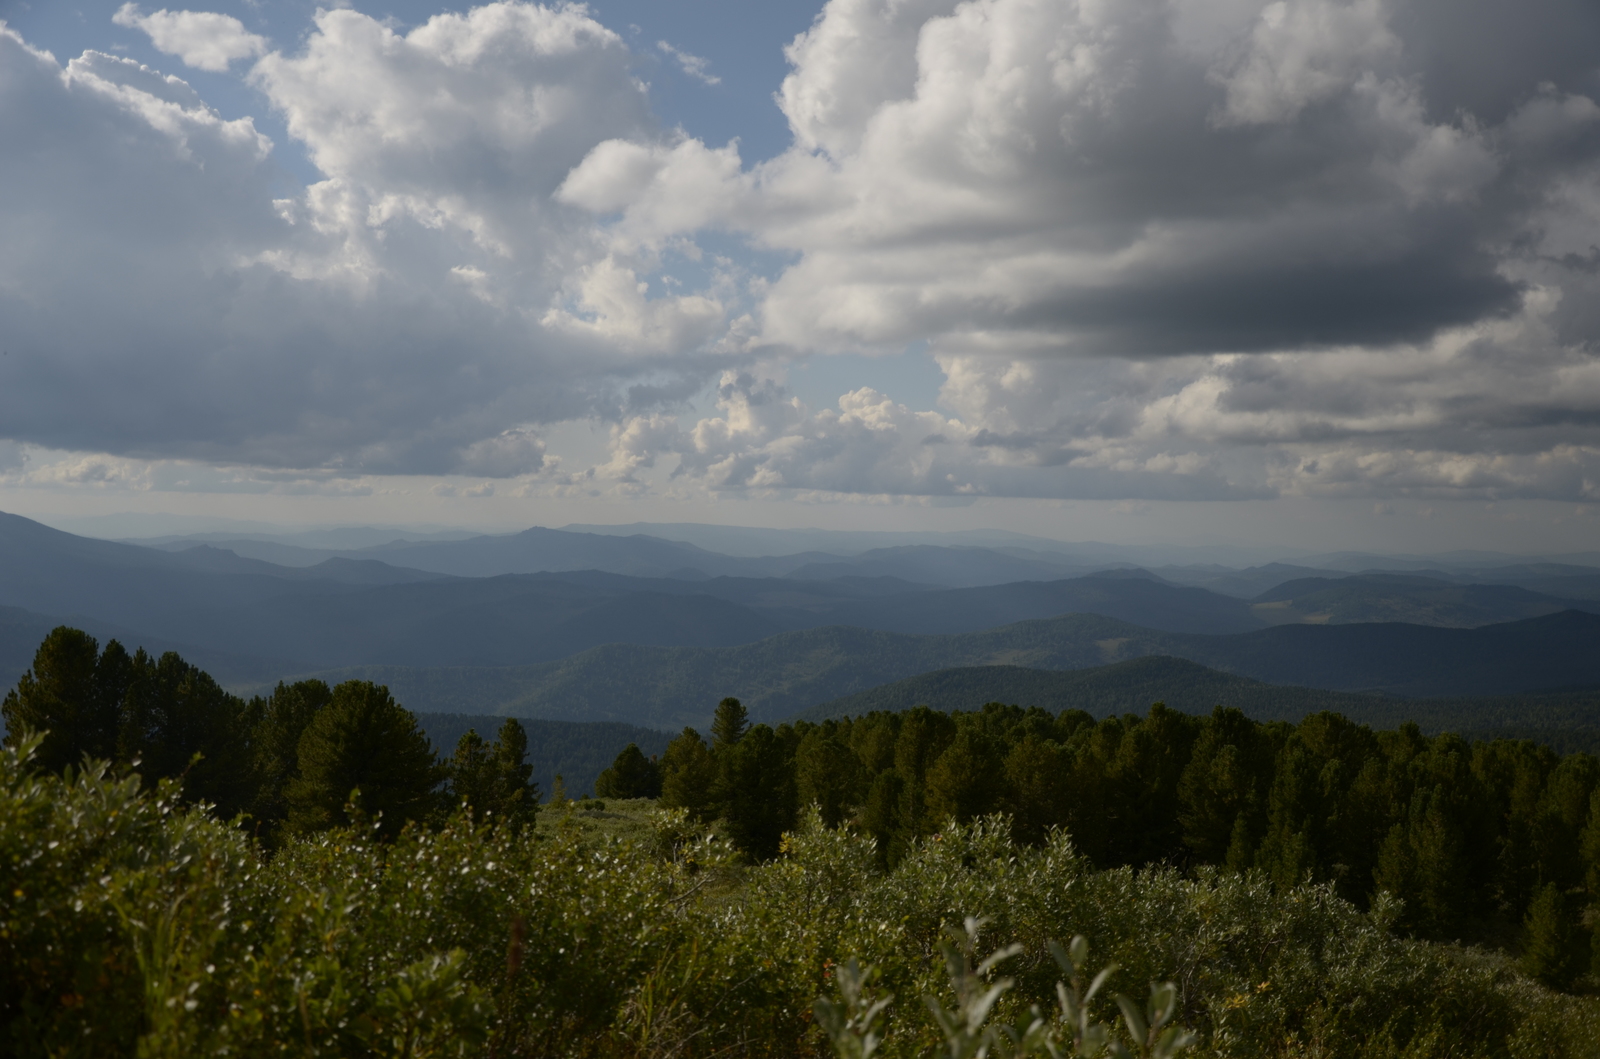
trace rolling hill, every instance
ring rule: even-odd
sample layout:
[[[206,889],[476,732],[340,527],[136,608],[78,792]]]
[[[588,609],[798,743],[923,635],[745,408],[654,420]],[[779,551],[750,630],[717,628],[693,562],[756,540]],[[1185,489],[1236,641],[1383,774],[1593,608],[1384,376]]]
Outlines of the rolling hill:
[[[312,567],[283,567],[206,546],[175,553],[77,537],[13,516],[0,516],[0,603],[47,617],[44,622],[111,628],[131,646],[160,643],[188,656],[256,660],[242,668],[286,673],[361,665],[512,666],[551,661],[606,643],[706,647],[745,644],[787,631],[843,624],[901,632],[969,632],[1022,619],[1091,611],[1169,631],[1242,630],[1261,625],[1238,600],[1141,576],[1111,576],[940,590],[888,577],[788,578],[643,578],[593,571],[461,578],[363,559],[332,557]],[[634,539],[587,535],[608,545],[638,545]],[[13,662],[0,675],[9,684],[20,670]],[[473,542],[425,542],[430,549]]]
[[[1428,732],[1452,731],[1477,737],[1530,738],[1551,744],[1577,741],[1588,747],[1600,739],[1600,691],[1531,693],[1518,696],[1405,699],[1270,684],[1217,671],[1183,659],[1151,656],[1084,670],[1050,671],[1007,666],[973,667],[937,671],[874,688],[803,711],[796,719],[813,721],[921,705],[944,711],[977,709],[990,700],[1059,712],[1078,708],[1097,717],[1128,713],[1143,714],[1154,701],[1187,713],[1208,713],[1214,706],[1234,707],[1258,720],[1296,721],[1315,712],[1333,711],[1374,728],[1392,728],[1411,720]]]
[[[1600,601],[1563,599],[1511,585],[1451,582],[1428,576],[1400,574],[1363,574],[1337,578],[1301,578],[1281,583],[1251,600],[1251,614],[1269,623],[1306,622],[1336,624],[1368,622],[1400,622],[1447,627],[1467,628],[1546,615],[1570,609],[1600,612]]]
[[[1271,684],[1408,697],[1515,695],[1554,689],[1600,687],[1600,616],[1570,611],[1540,618],[1473,629],[1450,629],[1398,624],[1329,626],[1287,625],[1246,633],[1212,636],[1158,632],[1094,615],[1071,615],[956,635],[909,635],[841,627],[802,630],[735,647],[672,648],[609,644],[540,666],[442,671],[403,667],[360,667],[324,674],[328,680],[356,677],[385,683],[414,710],[484,712],[577,720],[613,720],[659,728],[705,723],[718,699],[728,694],[741,698],[756,720],[776,721],[823,703],[908,677],[951,668],[1003,665],[1055,670],[1083,669],[1150,655],[1168,655]]]

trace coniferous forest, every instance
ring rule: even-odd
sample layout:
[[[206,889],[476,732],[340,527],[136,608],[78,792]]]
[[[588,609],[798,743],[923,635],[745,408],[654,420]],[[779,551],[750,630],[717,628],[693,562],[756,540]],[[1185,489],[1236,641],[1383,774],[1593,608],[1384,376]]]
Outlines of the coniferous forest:
[[[0,774],[0,1033],[6,1055],[646,1056],[825,1055],[1585,1056],[1600,1053],[1590,921],[1600,888],[1600,761],[1519,742],[1368,729],[1326,712],[1301,721],[1258,723],[1231,709],[1196,717],[1164,708],[1108,719],[997,704],[954,714],[922,709],[821,722],[752,726],[738,700],[724,699],[708,732],[683,731],[657,760],[628,745],[594,785],[602,802],[539,796],[522,727],[513,719],[487,738],[469,730],[441,761],[412,717],[381,685],[304,681],[246,701],[172,653],[156,658],[64,628],[52,632],[3,706],[8,731]]]

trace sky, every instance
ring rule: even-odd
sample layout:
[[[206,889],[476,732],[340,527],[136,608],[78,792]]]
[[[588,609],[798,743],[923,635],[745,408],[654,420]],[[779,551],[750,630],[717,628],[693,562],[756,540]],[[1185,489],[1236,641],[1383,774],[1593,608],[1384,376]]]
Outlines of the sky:
[[[131,3],[0,2],[0,508],[59,524],[121,515],[191,527],[228,518],[310,525],[377,523],[485,528],[644,520],[883,529],[1007,528],[1056,538],[1421,551],[1484,547],[1531,554],[1594,550],[1600,534],[1600,8],[1589,0],[932,0],[609,0],[583,5],[227,0],[192,10]]]

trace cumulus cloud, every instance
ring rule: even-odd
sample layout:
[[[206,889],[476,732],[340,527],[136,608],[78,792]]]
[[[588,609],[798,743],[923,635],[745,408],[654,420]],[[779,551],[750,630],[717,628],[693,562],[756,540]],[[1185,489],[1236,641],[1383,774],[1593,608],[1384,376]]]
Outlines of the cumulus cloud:
[[[916,411],[867,386],[841,396],[836,407],[813,411],[776,381],[747,372],[725,372],[717,392],[718,413],[687,428],[664,416],[635,417],[612,432],[612,461],[600,470],[628,482],[638,470],[670,456],[677,460],[669,476],[713,493],[780,494],[856,494],[967,498],[983,496],[1178,499],[1270,496],[1270,490],[1228,482],[1207,456],[1191,453],[1187,459],[1160,457],[1105,462],[1092,446],[1061,437],[1052,445],[1008,437],[936,411]]]
[[[894,454],[871,464],[900,470],[847,488],[937,492],[967,474],[993,492],[1097,495],[1102,486],[1052,469],[1113,474],[1130,497],[1164,474],[1210,496],[1367,490],[1595,499],[1596,258],[1600,258],[1600,72],[1567,38],[1600,39],[1600,16],[1591,5],[1541,0],[1509,26],[1506,5],[1353,0],[1107,4],[1077,0],[833,0],[787,51],[792,68],[779,94],[796,146],[754,169],[713,173],[689,149],[607,144],[578,170],[615,173],[611,231],[622,241],[661,242],[707,201],[721,203],[713,221],[796,257],[762,296],[754,342],[770,351],[877,350],[887,354],[924,339],[946,374],[944,426],[862,434],[850,443]],[[804,415],[777,433],[744,426],[725,391],[722,414],[704,421],[719,443],[681,441],[682,471],[718,486],[811,488],[828,461],[787,463],[770,447],[807,452],[860,418],[854,406]],[[951,453],[931,476],[902,448],[923,435],[944,437]],[[1483,83],[1463,74],[1478,59],[1497,68]]]
[[[694,348],[714,327],[721,305],[713,295],[673,291],[645,300],[619,280],[638,262],[615,260],[587,214],[552,197],[569,172],[601,141],[649,134],[655,127],[621,39],[579,9],[503,3],[436,17],[406,33],[351,10],[321,11],[298,53],[266,53],[249,72],[324,177],[285,199],[267,140],[249,119],[222,120],[182,80],[94,51],[64,65],[0,28],[0,185],[0,317],[6,321],[8,356],[0,361],[0,422],[15,441],[138,459],[194,459],[347,473],[531,474],[553,466],[539,442],[538,424],[619,412],[652,398],[632,384],[645,372],[659,392],[692,391],[716,375]],[[215,25],[124,12],[166,46],[200,48],[198,32],[180,40],[173,26]]]
[[[268,42],[264,37],[248,32],[240,20],[230,16],[208,12],[160,10],[149,15],[142,14],[138,6],[131,2],[123,5],[112,18],[115,24],[143,31],[160,52],[176,56],[188,66],[211,72],[225,72],[233,61],[259,56],[268,50]]]
[[[661,478],[708,492],[1136,498],[1392,495],[1600,500],[1600,67],[1600,8],[1581,0],[832,0],[785,52],[791,68],[776,91],[794,146],[762,164],[657,123],[625,42],[587,10],[507,1],[400,29],[349,9],[322,10],[295,51],[275,51],[226,15],[122,8],[116,18],[197,69],[241,67],[321,174],[288,193],[252,120],[222,120],[181,79],[92,51],[63,65],[0,29],[0,306],[11,352],[0,364],[0,422],[15,441],[119,459],[190,460],[331,475],[422,473],[612,482],[634,492]],[[945,373],[938,409],[914,408],[870,387],[812,409],[782,385],[784,360],[844,351],[897,355],[916,342]],[[569,471],[546,446],[548,424],[588,417],[611,425],[610,456],[591,471]],[[710,233],[741,235],[773,268],[711,250]],[[707,81],[704,61],[662,41],[655,49]],[[97,473],[87,458],[52,463],[64,481]],[[716,409],[694,420],[685,403],[711,385]]]

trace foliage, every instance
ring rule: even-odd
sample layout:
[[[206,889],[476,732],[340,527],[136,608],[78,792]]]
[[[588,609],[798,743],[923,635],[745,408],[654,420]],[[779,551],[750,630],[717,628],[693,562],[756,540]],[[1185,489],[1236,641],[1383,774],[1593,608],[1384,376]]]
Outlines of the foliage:
[[[1585,934],[1575,913],[1572,897],[1553,884],[1547,884],[1538,891],[1528,912],[1522,966],[1526,973],[1546,986],[1557,989],[1568,989],[1584,969],[1589,946],[1585,943]]]
[[[116,755],[122,726],[121,700],[126,690],[126,653],[119,644],[108,645],[103,662],[96,639],[79,630],[63,626],[52,630],[39,646],[30,669],[6,695],[0,710],[4,713],[8,732],[32,731],[45,733],[34,755],[41,766],[56,771],[79,763],[85,755],[108,760]]]
[[[426,817],[437,805],[436,789],[446,776],[411,714],[395,703],[386,688],[360,681],[349,681],[336,686],[326,707],[318,711],[305,727],[297,746],[298,773],[286,790],[289,830],[301,833],[326,829],[339,821],[346,804],[358,798],[360,811],[377,819],[382,833],[392,837],[406,821]],[[470,776],[471,796],[489,795],[497,777]]]
[[[646,757],[660,757],[672,737],[671,733],[613,722],[558,721],[517,716],[529,740],[527,763],[533,767],[532,780],[543,791],[551,791],[556,774],[561,774],[571,791],[591,792],[598,775],[612,764],[619,750],[630,742],[636,744]],[[416,711],[419,725],[441,755],[450,753],[467,730],[475,730],[486,736],[500,727],[506,718],[498,715],[425,713]],[[411,705],[392,684],[391,690],[399,700]]]
[[[951,1039],[990,1041],[990,1054],[1092,1054],[1096,1040],[1156,1055],[1170,1026],[1190,1026],[1200,1055],[1229,1059],[1397,1054],[1419,1056],[1594,1055],[1593,1004],[1549,993],[1487,955],[1406,940],[1391,934],[1392,902],[1364,914],[1325,885],[1278,888],[1259,873],[1098,870],[1058,831],[1039,847],[1014,845],[1003,817],[950,826],[915,842],[891,873],[873,868],[873,840],[806,814],[770,863],[736,868],[725,840],[695,831],[684,812],[658,817],[656,842],[585,841],[574,829],[486,826],[460,814],[434,829],[413,825],[385,843],[372,827],[338,827],[290,840],[269,858],[245,833],[178,801],[171,783],[143,791],[138,780],[99,768],[56,775],[25,764],[36,736],[4,750],[0,783],[0,1047],[10,1055],[603,1056],[813,1055],[832,1037],[825,1004],[844,1003],[872,1054],[890,1057],[950,1054]],[[1140,993],[1152,982],[1174,984],[1125,1009],[1083,982],[1084,950],[1050,943],[1089,932],[1119,970],[1095,984]],[[943,1022],[914,1001],[936,997]]]
[[[331,700],[332,690],[320,680],[307,680],[288,685],[280,682],[265,702],[252,744],[257,791],[250,810],[263,834],[272,839],[288,816],[287,786],[299,773],[298,745],[307,725]]]
[[[531,780],[533,766],[527,763],[527,735],[517,719],[506,719],[501,726],[495,742],[487,745],[473,728],[462,734],[452,758],[444,765],[453,798],[479,818],[510,822],[515,827],[534,821],[538,809],[539,789]]]
[[[97,641],[82,631],[63,626],[53,630],[40,645],[31,668],[7,694],[2,707],[10,745],[27,731],[45,732],[37,757],[40,766],[55,771],[78,764],[87,756],[104,760],[140,761],[147,781],[183,776],[190,795],[215,803],[225,816],[246,809],[254,793],[250,742],[260,708],[228,694],[208,675],[170,652],[154,659],[141,649],[132,656],[114,639],[100,652]]]
[[[681,734],[670,742],[662,758],[662,802],[664,806],[683,809],[696,819],[703,821],[713,818],[717,812],[714,790],[717,780],[717,766],[709,748],[694,729],[686,727]]]
[[[1156,705],[1145,715],[1093,719],[1083,712],[1050,713],[992,703],[975,712],[947,714],[921,708],[812,725],[752,728],[739,742],[708,747],[691,729],[674,741],[663,761],[665,804],[689,807],[691,790],[698,819],[717,819],[738,846],[757,861],[771,856],[802,802],[818,804],[827,827],[850,825],[874,840],[873,858],[890,868],[951,819],[962,823],[1004,810],[1018,842],[1041,844],[1053,828],[1066,828],[1088,860],[1100,867],[1160,865],[1260,870],[1280,887],[1323,881],[1359,907],[1373,907],[1384,893],[1401,900],[1398,926],[1420,938],[1510,941],[1531,930],[1530,910],[1540,886],[1555,885],[1573,905],[1563,921],[1572,946],[1588,946],[1587,908],[1600,902],[1600,761],[1583,754],[1563,758],[1530,743],[1424,736],[1415,725],[1378,733],[1331,713],[1315,714],[1296,725],[1256,722],[1229,708],[1199,719]],[[708,792],[703,777],[718,777]]]
[[[920,710],[817,725],[744,727],[711,746],[689,729],[663,755],[663,808],[630,829],[588,826],[622,821],[648,802],[581,802],[520,827],[517,807],[532,808],[521,726],[508,723],[492,745],[470,732],[446,771],[387,689],[364,683],[281,686],[268,701],[215,703],[207,679],[172,655],[141,668],[141,678],[119,701],[118,762],[45,767],[42,737],[13,727],[0,767],[0,1049],[11,1055],[801,1055],[831,1044],[850,1055],[1172,1054],[1189,1026],[1199,1055],[1226,1059],[1600,1054],[1595,1001],[1549,992],[1581,985],[1591,905],[1600,882],[1600,762],[1521,744],[1372,731],[1327,713],[1298,724],[1259,724],[1226,709],[1198,719],[1167,710],[1103,720],[995,705],[966,715]],[[242,775],[206,779],[241,804],[283,814],[286,829],[232,826],[228,810],[186,788],[198,771],[177,754],[217,729],[178,723],[204,701],[244,722],[217,754]],[[65,717],[81,716],[106,654],[77,642],[80,692],[27,695]],[[1499,954],[1416,939],[1473,936],[1522,937],[1521,969]],[[1085,985],[1086,951],[1054,941],[1092,934],[1116,972]],[[161,744],[164,776],[121,754]],[[1157,982],[1146,1003],[1106,998],[1112,986],[1137,996]]]
[[[613,764],[598,777],[595,783],[595,793],[597,797],[630,799],[643,797],[654,798],[661,796],[661,772],[659,763],[653,759],[647,759],[637,745],[630,742],[618,755]]]

